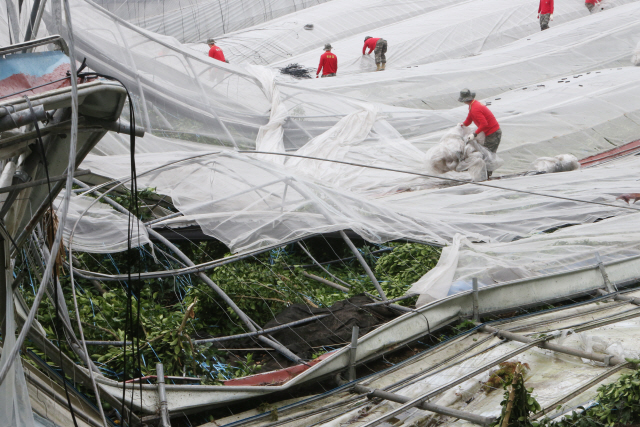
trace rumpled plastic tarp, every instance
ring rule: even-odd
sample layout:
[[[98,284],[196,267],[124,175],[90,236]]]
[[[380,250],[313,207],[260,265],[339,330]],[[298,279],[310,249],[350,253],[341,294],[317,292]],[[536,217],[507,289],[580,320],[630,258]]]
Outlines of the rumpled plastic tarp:
[[[72,195],[63,233],[63,241],[66,247],[78,252],[101,253],[112,253],[125,251],[128,247],[128,237],[129,217],[115,210],[110,206],[87,196]],[[131,225],[131,243],[133,247],[149,244],[150,240],[144,224],[136,219]],[[63,196],[59,196],[53,205],[57,208],[61,202]],[[70,246],[70,238],[73,233]]]

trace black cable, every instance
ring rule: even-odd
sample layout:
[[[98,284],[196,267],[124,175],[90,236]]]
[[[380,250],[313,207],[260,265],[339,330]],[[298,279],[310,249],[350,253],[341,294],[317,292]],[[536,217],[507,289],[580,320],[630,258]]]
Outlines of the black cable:
[[[132,343],[132,357],[137,360],[136,366],[138,373],[142,374],[140,338],[136,340],[134,345],[135,326],[139,331],[141,311],[141,298],[139,286],[141,280],[140,275],[140,256],[137,257],[136,265],[138,272],[138,277],[136,281],[137,287],[134,293],[134,285],[132,281],[132,272],[134,251],[132,246],[133,234],[133,222],[135,221],[139,229],[139,221],[135,220],[139,217],[137,178],[135,159],[135,112],[133,99],[126,85],[120,80],[112,76],[94,72],[80,73],[87,66],[85,57],[77,74],[79,78],[99,77],[120,83],[126,91],[129,104],[129,118],[131,127],[130,140],[131,185],[129,210],[133,213],[129,216],[127,236],[128,241],[127,250],[127,304],[125,308],[125,318],[124,337],[123,341],[127,342],[127,336],[129,331]],[[127,350],[126,344],[123,348],[124,375],[123,382],[121,414],[123,420],[128,415],[128,425],[132,424],[131,420],[134,408],[133,397],[131,401],[128,414],[126,411]],[[137,317],[134,325],[133,312],[133,299],[135,295],[137,302]],[[142,381],[140,381],[140,404],[142,408]]]
[[[52,191],[49,170],[41,134],[37,121],[34,124],[36,132],[38,145],[47,181],[50,214],[49,223],[45,225],[50,236],[54,236],[53,216],[54,212],[52,197]],[[63,323],[60,317],[59,296],[58,289],[59,289],[58,272],[54,270],[52,274],[54,279],[54,302],[56,319],[59,323]],[[72,418],[75,427],[79,427],[78,426],[74,410],[70,400],[70,397],[66,381],[63,381],[64,389],[67,400],[67,404],[69,408]],[[57,328],[53,327],[58,343],[59,360],[63,360],[62,355],[62,350],[60,344],[60,339]],[[25,95],[24,97],[31,113],[36,118],[36,114],[33,108],[29,97]],[[61,377],[66,378],[64,370],[64,364],[60,363]],[[87,369],[92,369],[89,365]]]

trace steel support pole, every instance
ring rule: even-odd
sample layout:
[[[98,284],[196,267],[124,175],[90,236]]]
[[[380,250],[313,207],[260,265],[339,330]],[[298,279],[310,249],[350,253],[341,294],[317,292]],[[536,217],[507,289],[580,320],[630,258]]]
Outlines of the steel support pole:
[[[596,259],[598,266],[598,268],[601,273],[602,274],[605,286],[610,293],[616,292],[616,290],[612,284],[609,278],[599,252],[596,251]]]
[[[606,365],[616,365],[625,363],[626,361],[623,357],[591,353],[581,350],[550,343],[546,341],[538,343],[538,347],[564,354],[570,355],[603,363]],[[479,330],[489,333],[493,333],[502,338],[518,342],[527,343],[532,343],[536,341],[535,339],[511,332],[501,330],[485,325]]]
[[[162,363],[156,364],[157,385],[158,388],[159,406],[161,418],[161,427],[170,427],[171,425],[169,420],[169,416],[165,385],[164,371]]]
[[[348,293],[349,289],[321,277],[302,271],[302,275],[309,278],[333,288],[338,290],[342,292]]]
[[[478,425],[487,426],[493,422],[496,418],[487,417],[431,403],[428,402],[424,402],[416,407],[439,414],[456,418],[471,422]],[[411,398],[377,389],[373,389],[360,385],[356,385],[353,390],[358,393],[365,394],[370,398],[378,398],[402,404],[409,402]]]
[[[347,244],[365,270],[367,274],[383,300],[386,302],[387,298],[383,290],[374,275],[373,272],[360,253],[353,243],[349,238],[344,231],[340,230],[340,234],[343,239]]]
[[[343,281],[336,276],[331,273],[318,262],[310,253],[304,246],[301,242],[298,242],[298,245],[312,261],[314,264],[331,277],[337,282],[339,282],[347,288],[350,288],[351,285]]]
[[[1,265],[0,278],[0,333],[4,342],[6,335],[6,316],[7,312],[6,308],[8,296],[14,294],[12,289],[10,293],[7,289],[9,285],[7,281],[7,265],[5,261],[6,257],[5,256],[9,251],[8,242],[4,237],[0,237],[0,261]]]
[[[352,329],[352,334],[349,355],[349,366],[348,381],[350,382],[356,380],[356,371],[357,349],[357,343],[359,335],[359,326],[355,325]]]
[[[480,320],[479,313],[479,295],[478,282],[477,278],[474,277],[472,280],[473,290],[473,320],[477,322],[481,321]]]

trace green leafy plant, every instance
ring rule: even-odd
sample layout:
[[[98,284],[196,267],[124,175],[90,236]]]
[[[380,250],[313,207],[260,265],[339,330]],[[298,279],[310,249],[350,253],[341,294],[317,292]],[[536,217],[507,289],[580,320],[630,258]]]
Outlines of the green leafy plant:
[[[312,359],[316,359],[324,354],[328,353],[327,352],[327,350],[322,349],[312,354]]]
[[[505,365],[501,364],[502,376],[497,375],[493,378],[499,378],[503,381],[504,395],[504,399],[501,403],[502,408],[501,415],[490,425],[497,427],[534,427],[529,418],[533,414],[540,411],[541,407],[537,401],[531,394],[533,390],[525,388],[525,373],[528,367],[520,362],[516,362]]]
[[[381,256],[377,261],[375,269],[377,278],[382,281],[381,285],[388,298],[396,298],[404,295],[411,286],[413,284],[436,265],[440,257],[441,250],[435,247],[414,243],[400,244],[395,242],[390,245],[394,250]],[[406,300],[400,303],[407,305],[411,304],[414,301]]]

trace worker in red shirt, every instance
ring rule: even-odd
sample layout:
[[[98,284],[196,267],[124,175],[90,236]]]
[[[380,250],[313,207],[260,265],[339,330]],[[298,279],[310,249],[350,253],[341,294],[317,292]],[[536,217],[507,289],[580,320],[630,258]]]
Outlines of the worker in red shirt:
[[[585,0],[585,5],[589,11],[589,12],[593,12],[593,9],[602,2],[600,1],[602,0]]]
[[[381,38],[374,38],[370,36],[366,36],[364,40],[363,55],[370,55],[374,50],[375,54],[375,62],[377,67],[376,71],[380,71],[385,70],[386,63],[387,41]],[[370,49],[368,53],[366,53],[366,48]]]
[[[217,60],[229,63],[225,59],[222,49],[215,44],[215,40],[212,38],[207,39],[207,43],[210,48],[208,55],[210,57]]]
[[[461,125],[467,127],[473,122],[477,127],[476,131],[467,137],[467,141],[474,140],[480,133],[484,132],[485,136],[485,141],[484,146],[493,153],[496,153],[501,140],[502,133],[499,124],[491,111],[483,104],[475,100],[475,92],[472,92],[468,89],[463,89],[460,93],[459,101],[469,105],[469,112],[467,118]],[[487,174],[491,177],[491,171]]]
[[[324,48],[325,52],[321,56],[319,66],[317,72],[316,79],[322,70],[322,78],[336,76],[337,71],[338,67],[338,63],[337,58],[335,54],[331,52],[332,48],[331,44],[325,44]]]
[[[540,0],[539,8],[538,13],[538,18],[540,22],[541,30],[545,30],[549,28],[549,21],[553,21],[554,5],[554,0]]]

